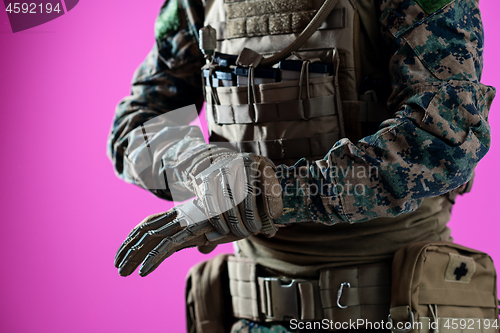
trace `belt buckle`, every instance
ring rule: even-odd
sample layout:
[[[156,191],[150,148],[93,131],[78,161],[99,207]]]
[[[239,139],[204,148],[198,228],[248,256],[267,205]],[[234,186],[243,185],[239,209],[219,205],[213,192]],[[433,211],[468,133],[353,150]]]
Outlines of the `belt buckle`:
[[[291,318],[298,320],[300,319],[299,303],[298,284],[302,282],[307,282],[307,280],[291,279],[286,279],[274,277],[259,277],[263,282],[262,297],[263,295],[262,310],[266,321],[284,321]]]

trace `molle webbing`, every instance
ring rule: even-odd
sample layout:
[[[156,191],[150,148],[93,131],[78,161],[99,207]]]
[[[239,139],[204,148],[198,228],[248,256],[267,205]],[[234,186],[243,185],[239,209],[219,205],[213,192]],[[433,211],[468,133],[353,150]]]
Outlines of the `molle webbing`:
[[[226,8],[226,17],[229,21],[231,19],[248,17],[259,16],[271,14],[279,14],[299,12],[310,11],[314,9],[314,1],[292,0],[271,0],[237,1],[225,0]]]
[[[259,265],[247,258],[228,257],[228,268],[233,311],[236,317],[249,319],[257,321],[281,321],[292,318],[299,320],[319,320],[326,319],[344,322],[351,320],[364,319],[371,322],[386,320],[390,302],[391,266],[386,263],[363,265],[340,268],[325,269],[321,271],[319,279],[296,279],[259,276]]]
[[[297,100],[269,103],[239,104],[241,105],[216,105],[206,104],[207,117],[209,121],[220,125],[229,124],[252,124],[270,122],[275,122],[293,120],[306,120],[313,118],[335,115],[338,113],[334,99],[330,96],[326,96],[302,100]]]
[[[268,15],[231,20],[227,22],[227,38],[265,35],[282,34],[284,33],[299,32],[304,29],[314,16],[315,12],[311,11],[312,12],[306,12],[286,14],[280,14]]]
[[[253,97],[257,103],[262,103],[279,102],[302,99],[307,99],[307,89],[310,93],[310,98],[329,96],[334,96],[339,95],[337,94],[333,76],[326,76],[328,77],[314,78],[309,79],[309,85],[303,84],[302,94],[299,99],[299,81],[291,81],[256,85],[256,96]],[[229,105],[248,104],[248,91],[247,87],[219,87],[213,89],[221,105]],[[212,95],[209,89],[213,88],[206,87],[207,104],[218,104],[212,99]]]
[[[231,147],[245,152],[250,152],[268,157],[275,161],[298,159],[304,157],[311,160],[315,157],[324,157],[335,143],[340,139],[338,115],[342,106],[348,137],[358,139],[370,133],[363,133],[361,124],[366,124],[370,123],[377,127],[383,120],[391,117],[385,104],[365,101],[346,101],[339,104],[339,94],[335,84],[334,76],[323,77],[311,79],[300,90],[299,81],[292,81],[255,85],[256,91],[254,98],[259,102],[248,104],[248,87],[221,87],[213,88],[206,86],[207,103],[206,107],[208,124],[212,133],[219,134],[211,137],[211,142],[221,141],[228,142]],[[323,121],[325,128],[319,132],[319,127],[307,129],[317,133],[301,132],[299,137],[290,137],[290,132],[283,133],[287,136],[272,137],[269,132],[270,124],[289,122],[290,126],[299,127],[312,120]],[[241,128],[232,130],[232,126],[244,126],[252,126],[263,131],[267,131],[267,137],[261,138],[257,137],[249,138],[234,136]]]
[[[287,101],[276,103],[263,103],[235,105],[215,105],[207,104],[206,107],[208,120],[219,125],[232,124],[251,124],[292,120],[307,120],[313,118],[335,115],[338,114],[334,100],[329,97],[311,98],[313,99]],[[366,122],[380,123],[392,116],[385,104],[380,103],[355,101],[347,101],[342,103],[346,122],[356,124]]]
[[[228,142],[235,149],[269,157],[273,161],[305,158],[310,159],[318,156],[323,157],[340,138],[338,117],[340,105],[338,98],[338,90],[333,76],[308,79],[301,89],[299,85],[300,81],[292,81],[255,85],[256,91],[253,97],[258,103],[248,103],[248,87],[220,87],[214,88],[206,87],[207,104],[206,109],[208,122],[211,134],[211,142],[218,141]],[[253,130],[267,133],[264,137],[254,136],[247,138],[233,134],[242,130],[242,126],[253,127]],[[292,137],[289,130],[285,133],[277,132],[273,135],[268,135],[273,131],[271,125],[281,127],[286,121],[297,133]],[[322,121],[323,130],[309,126],[303,127],[312,121]],[[297,131],[302,127],[307,131]]]
[[[216,26],[218,33],[218,39],[269,35],[293,33],[302,31],[316,14],[319,5],[313,1],[291,0],[258,0],[256,1],[225,1],[226,17],[227,21]],[[320,29],[333,29],[345,27],[345,9],[336,9],[322,25]]]

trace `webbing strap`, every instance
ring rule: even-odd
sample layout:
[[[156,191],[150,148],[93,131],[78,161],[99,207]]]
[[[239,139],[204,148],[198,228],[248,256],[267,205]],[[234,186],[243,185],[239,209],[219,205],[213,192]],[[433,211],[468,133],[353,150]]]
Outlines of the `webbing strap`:
[[[338,321],[356,320],[362,318],[372,322],[386,320],[389,311],[390,295],[390,265],[381,264],[354,266],[356,267],[328,269],[321,272],[319,280],[291,279],[271,277],[261,277],[256,275],[257,265],[249,259],[230,257],[228,262],[230,283],[230,290],[233,301],[233,311],[236,317],[249,319],[257,321],[280,321],[292,318],[299,320],[320,320],[325,318]],[[344,288],[346,281],[351,287]]]
[[[256,273],[256,263],[249,259],[233,257],[228,257],[228,271],[230,282],[230,291],[232,299],[232,303],[233,313],[235,317],[244,318],[259,321],[261,317],[259,309],[257,286],[255,282],[257,278]]]
[[[227,143],[239,151],[252,153],[268,157],[272,160],[290,159],[314,156],[325,155],[340,138],[339,133],[327,133],[329,134],[320,135],[307,138],[286,139],[259,141],[251,141],[231,142]]]
[[[229,124],[244,124],[257,123],[274,122],[296,120],[308,120],[308,119],[334,115],[338,113],[337,110],[335,100],[333,96],[324,96],[309,99],[301,100],[284,101],[275,103],[261,103],[233,105],[218,105],[206,104],[206,110],[208,114],[212,114],[214,122],[220,125]]]

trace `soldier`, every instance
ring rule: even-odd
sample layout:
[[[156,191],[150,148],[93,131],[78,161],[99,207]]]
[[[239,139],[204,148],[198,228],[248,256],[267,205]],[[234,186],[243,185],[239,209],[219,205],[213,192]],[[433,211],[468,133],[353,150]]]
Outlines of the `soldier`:
[[[173,201],[175,192],[182,200],[194,193],[199,198],[146,219],[134,229],[119,250],[115,262],[122,276],[130,275],[143,261],[139,274],[146,276],[175,251],[194,245],[206,252],[223,243],[237,240],[237,258],[220,258],[194,267],[188,284],[189,325],[196,331],[283,332],[299,327],[284,328],[282,321],[334,318],[338,321],[386,319],[388,307],[388,264],[397,249],[406,244],[424,240],[453,240],[447,224],[456,195],[469,191],[475,166],[490,148],[490,129],[486,118],[496,90],[481,84],[483,32],[477,1],[453,0],[328,0],[323,7],[314,1],[263,0],[247,1],[197,0],[167,0],[155,24],[156,45],[134,75],[132,94],[118,105],[107,149],[119,177],[148,189],[161,198]],[[248,87],[212,87],[213,69],[198,48],[198,30],[209,24],[217,29],[217,50],[239,56],[238,64],[248,69]],[[320,27],[295,50],[284,56],[302,61],[299,83],[253,84],[256,71],[303,33],[310,22],[326,12],[326,5],[331,6]],[[211,144],[205,143],[201,133],[184,119],[177,121],[165,118],[152,124],[147,122],[194,103],[200,110],[205,96]],[[344,305],[341,291],[349,294],[349,286],[329,276],[360,276],[368,274],[378,281],[371,297]],[[318,279],[335,290],[330,308],[318,303]],[[310,79],[309,68],[317,59],[333,68],[330,76]],[[211,285],[212,296],[198,294],[210,274],[220,274],[220,281]],[[218,303],[226,296],[228,269],[231,282],[231,312]],[[286,281],[302,304],[291,304],[282,286]],[[166,176],[165,188],[154,188],[152,181]],[[208,82],[202,82],[201,67],[209,70]],[[218,142],[226,142],[244,154],[239,155]],[[152,167],[143,167],[144,156],[152,157]],[[213,298],[215,308],[199,301]],[[236,199],[243,178],[243,198]],[[255,52],[242,53],[245,46]]]

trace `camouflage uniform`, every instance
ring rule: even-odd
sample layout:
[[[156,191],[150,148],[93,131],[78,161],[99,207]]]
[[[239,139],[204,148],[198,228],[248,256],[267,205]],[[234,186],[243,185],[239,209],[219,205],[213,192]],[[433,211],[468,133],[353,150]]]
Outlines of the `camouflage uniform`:
[[[384,217],[393,217],[416,211],[424,198],[438,196],[464,185],[472,176],[475,167],[490,147],[490,128],[486,118],[496,90],[480,83],[482,67],[483,30],[477,1],[379,0],[381,34],[386,45],[380,46],[390,50],[389,65],[392,92],[386,104],[395,116],[383,122],[377,132],[354,143],[347,139],[339,140],[323,159],[311,165],[302,160],[293,166],[280,165],[277,173],[285,192],[294,194],[284,196],[284,214],[276,223],[285,224],[310,221],[331,225],[341,222],[357,223]],[[108,144],[108,153],[115,166],[116,173],[125,180],[134,183],[135,179],[130,170],[135,150],[146,149],[141,145],[131,150],[129,156],[124,155],[134,136],[140,136],[139,125],[165,112],[195,103],[200,110],[203,100],[200,68],[205,63],[197,43],[197,31],[203,26],[204,10],[202,0],[167,0],[163,6],[155,26],[156,44],[134,76],[131,96],[127,97],[118,105]],[[167,176],[175,179],[175,167],[204,147],[204,139],[186,127],[164,128],[161,135],[167,144],[162,157],[164,167],[156,172],[166,172]],[[269,329],[242,321],[239,325],[242,332],[282,332],[280,325]],[[350,184],[360,184],[365,191],[364,195],[352,195],[337,189],[344,188]],[[185,131],[185,139],[180,142],[168,142],[169,134],[175,131]],[[377,168],[377,174],[360,176],[355,173],[338,171]],[[171,199],[171,189],[152,191],[161,198]],[[179,158],[177,151],[183,152]]]

